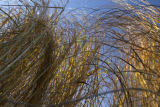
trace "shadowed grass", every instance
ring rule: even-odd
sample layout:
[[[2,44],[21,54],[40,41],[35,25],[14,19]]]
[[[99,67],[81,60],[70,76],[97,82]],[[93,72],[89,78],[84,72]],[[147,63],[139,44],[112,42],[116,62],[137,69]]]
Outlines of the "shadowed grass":
[[[158,107],[158,103],[160,102],[159,94],[160,64],[159,60],[160,58],[159,47],[160,43],[159,28],[160,21],[159,20],[159,9],[142,1],[143,5],[137,4],[134,6],[128,3],[118,2],[123,6],[109,11],[102,9],[98,17],[85,17],[81,16],[83,20],[79,20],[76,16],[70,17],[64,17],[63,14],[65,6],[50,6],[50,1],[40,0],[40,1],[25,3],[19,0],[20,4],[16,5],[6,5],[13,8],[7,10],[6,8],[0,8],[0,60],[0,105],[8,107],[12,106],[16,106],[20,107],[25,106],[38,107],[44,105],[49,107],[62,106],[68,107],[81,106],[90,106],[97,107],[105,105],[113,107],[120,106],[124,107],[145,106],[153,106]],[[16,6],[18,10],[13,7]],[[150,7],[145,7],[147,5]]]
[[[40,5],[37,6],[34,2],[34,6],[30,6],[30,4],[23,4],[18,7],[18,11],[14,9],[10,10],[10,14],[2,10],[1,16],[1,20],[0,53],[0,93],[1,99],[0,104],[6,106],[10,106],[14,104],[8,102],[2,99],[7,99],[12,100],[18,102],[24,102],[28,104],[40,105],[57,104],[61,102],[70,100],[78,98],[82,96],[86,96],[89,94],[98,92],[98,88],[100,84],[95,83],[99,80],[94,80],[94,78],[97,78],[98,69],[98,61],[96,60],[99,56],[97,54],[100,50],[101,45],[97,43],[101,41],[102,34],[92,30],[96,33],[88,33],[86,29],[87,24],[81,24],[77,22],[71,23],[65,19],[61,21],[59,17],[62,12],[56,11],[51,14],[48,7],[44,7],[50,3],[42,0]],[[77,105],[79,102],[69,105],[72,106]]]

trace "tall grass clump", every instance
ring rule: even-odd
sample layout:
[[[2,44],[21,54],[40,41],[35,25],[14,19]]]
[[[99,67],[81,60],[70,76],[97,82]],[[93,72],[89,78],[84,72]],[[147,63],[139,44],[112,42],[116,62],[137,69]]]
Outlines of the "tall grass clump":
[[[62,6],[50,6],[53,4],[48,0],[30,0],[30,2],[24,2],[20,0],[18,5],[4,5],[0,9],[0,90],[0,106],[8,107],[12,106],[19,107],[39,107],[43,106],[50,107],[69,107],[82,106],[86,107],[90,106],[97,107],[101,106],[120,107],[135,107],[139,106],[146,107],[158,107],[160,104],[160,28],[160,9],[157,7],[143,0],[126,2],[122,0],[113,0],[122,6],[110,10],[100,9],[95,9],[91,16],[86,17],[82,15],[78,16],[72,14],[70,15],[65,13],[65,4]]]
[[[159,107],[160,97],[160,92],[159,94],[160,86],[160,25],[160,9],[157,7],[148,3],[149,2],[141,0],[137,1],[131,1],[129,2],[121,0],[113,0],[117,3],[121,5],[121,7],[113,9],[109,11],[103,10],[100,15],[100,20],[101,18],[103,28],[105,28],[106,38],[104,42],[104,46],[105,46],[107,50],[110,46],[110,51],[113,50],[110,54],[107,61],[110,67],[106,69],[113,75],[110,80],[113,85],[113,89],[121,89],[123,90],[112,94],[112,98],[110,101],[110,105],[114,107],[118,106],[125,107],[134,107],[139,106],[146,107]]]
[[[37,1],[35,0],[28,3],[20,1],[21,5],[17,5],[18,7],[14,8],[14,7],[9,10],[5,10],[5,7],[0,9],[0,18],[1,22],[0,27],[0,91],[0,105],[5,107],[16,106],[34,106],[32,107],[45,105],[56,106],[63,106],[65,103],[65,107],[70,106],[68,107],[79,105],[95,105],[98,103],[99,99],[95,97],[91,99],[94,101],[86,100],[82,102],[80,100],[73,103],[67,103],[67,101],[71,101],[91,94],[98,93],[100,85],[98,81],[99,61],[96,59],[99,59],[99,54],[101,46],[100,42],[102,41],[103,34],[98,32],[99,27],[97,23],[91,27],[95,26],[93,30],[89,30],[89,26],[84,22],[86,21],[80,23],[76,20],[71,22],[64,17],[62,17],[63,11],[65,7],[49,7],[50,2],[45,0],[41,0]]]

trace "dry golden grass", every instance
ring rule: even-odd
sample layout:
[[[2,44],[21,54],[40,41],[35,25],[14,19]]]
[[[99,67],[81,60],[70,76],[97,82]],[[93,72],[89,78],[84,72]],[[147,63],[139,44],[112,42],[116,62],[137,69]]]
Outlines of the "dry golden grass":
[[[10,14],[2,10],[1,17],[1,27],[0,50],[0,82],[1,80],[0,88],[0,92],[1,100],[0,104],[4,106],[10,106],[16,104],[21,104],[19,106],[23,106],[25,103],[37,105],[50,104],[56,104],[78,98],[82,96],[86,96],[92,93],[97,93],[98,91],[99,84],[97,84],[98,80],[96,81],[98,69],[98,60],[99,55],[96,53],[99,53],[101,45],[97,43],[101,41],[103,34],[97,33],[97,29],[93,29],[92,32],[88,33],[86,28],[88,24],[82,24],[78,23],[78,21],[70,23],[69,21],[65,20],[60,20],[60,16],[62,12],[58,13],[59,9],[51,14],[49,12],[49,7],[44,7],[50,3],[42,1],[42,3],[38,5],[34,4],[34,6],[28,6],[31,4],[24,4],[20,6],[18,10],[12,9]],[[73,106],[78,104],[79,102],[74,103],[68,106]],[[97,99],[94,98],[95,102],[94,103],[95,105]],[[63,11],[63,9],[59,11]]]
[[[120,54],[112,55],[112,58],[118,62],[114,65],[117,66],[116,71],[117,75],[115,75],[116,80],[114,85],[115,89],[119,88],[123,88],[125,90],[128,88],[140,88],[149,90],[157,93],[156,95],[149,92],[132,91],[128,91],[121,93],[114,93],[113,98],[113,106],[122,106],[129,107],[127,106],[133,107],[137,106],[148,107],[159,107],[158,105],[160,101],[159,91],[160,89],[160,34],[160,30],[159,28],[160,22],[159,18],[160,12],[159,8],[151,5],[143,0],[139,0],[139,2],[134,1],[130,4],[122,1],[118,1],[124,8],[119,8],[112,12],[104,13],[106,15],[102,15],[102,19],[104,23],[104,28],[111,28],[107,31],[108,33],[108,38],[113,41],[109,44],[117,48],[117,52],[119,50]],[[110,14],[110,16],[107,15]]]
[[[86,107],[90,106],[97,107],[106,105],[112,107],[133,107],[137,106],[158,107],[158,103],[160,102],[160,95],[159,91],[160,87],[160,32],[159,27],[160,21],[159,17],[160,13],[160,9],[143,2],[145,4],[143,5],[136,4],[136,6],[127,3],[119,2],[123,7],[106,11],[98,12],[99,16],[95,18],[84,17],[80,22],[74,17],[74,21],[67,20],[67,17],[62,16],[65,7],[49,7],[49,1],[41,0],[38,2],[31,2],[27,4],[21,2],[21,5],[14,5],[19,9],[12,8],[9,10],[5,10],[4,8],[0,8],[0,21],[1,19],[0,28],[0,106],[9,107],[15,106],[20,107],[26,106],[29,107],[38,107],[44,105],[48,107],[53,107],[62,106],[67,107],[82,106]]]

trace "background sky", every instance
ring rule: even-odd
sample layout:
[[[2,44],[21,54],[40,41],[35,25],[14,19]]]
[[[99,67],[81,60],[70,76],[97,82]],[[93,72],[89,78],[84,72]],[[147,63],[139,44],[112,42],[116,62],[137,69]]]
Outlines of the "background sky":
[[[69,5],[68,3],[68,7],[75,8],[79,8],[83,7],[92,8],[103,7],[107,5],[108,6],[114,4],[110,1],[112,0],[70,0]]]
[[[113,0],[69,0],[69,4],[67,5],[67,9],[83,8],[98,8],[102,7],[109,8],[114,8],[115,6],[115,4],[111,1]],[[0,0],[0,5],[3,4],[9,4],[7,3],[12,4],[16,4],[16,1],[19,1],[17,0]],[[148,0],[151,4],[158,5],[160,6],[160,0]],[[58,0],[50,0],[54,2],[56,1],[60,1]],[[22,0],[25,1],[30,1],[28,0]]]
[[[113,0],[70,0],[69,5],[68,3],[68,7],[74,8],[78,8],[85,7],[91,8],[104,7],[105,6],[113,8],[113,6],[115,6],[113,2],[111,1]],[[148,0],[151,4],[158,5],[160,6],[160,0]]]

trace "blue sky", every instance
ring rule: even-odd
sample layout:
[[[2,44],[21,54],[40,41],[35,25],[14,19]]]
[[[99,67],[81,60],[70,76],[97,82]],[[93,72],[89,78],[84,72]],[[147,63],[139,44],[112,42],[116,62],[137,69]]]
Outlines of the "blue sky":
[[[70,0],[68,7],[73,8],[82,8],[83,7],[94,8],[97,7],[95,8],[101,7],[105,7],[103,6],[107,7],[111,7],[115,6],[112,1],[113,0]],[[159,5],[160,7],[160,0],[148,0],[149,2],[155,5]]]
[[[113,0],[70,0],[69,5],[68,3],[67,9],[83,8],[85,7],[86,8],[100,8],[101,7],[114,8],[115,5],[114,4],[112,1]],[[16,4],[16,2],[14,2],[19,0],[0,0],[0,4],[5,4],[5,3],[9,4],[7,3],[12,4]],[[160,0],[148,0],[149,2],[155,5],[159,5],[160,7]],[[60,1],[58,0],[50,0],[54,2],[55,1]],[[25,1],[30,1],[28,0],[22,0]]]
[[[159,5],[160,7],[160,0],[148,0],[149,2],[155,5]]]
[[[106,5],[108,6],[112,4],[111,0],[70,0],[69,5],[68,3],[68,7],[75,8],[80,8],[84,7],[91,8],[95,8],[103,6],[107,6]]]

